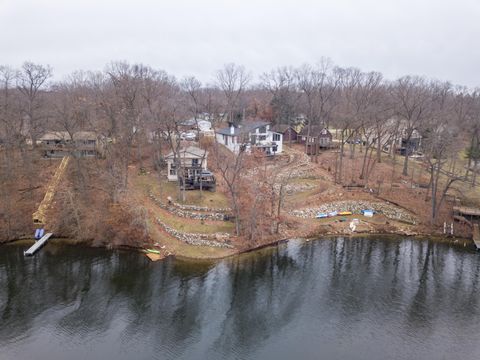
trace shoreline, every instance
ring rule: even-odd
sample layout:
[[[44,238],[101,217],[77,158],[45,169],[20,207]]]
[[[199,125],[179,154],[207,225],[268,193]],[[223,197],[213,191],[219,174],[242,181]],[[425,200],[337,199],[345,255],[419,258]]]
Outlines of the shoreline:
[[[288,243],[292,240],[298,240],[306,242],[329,239],[336,237],[357,238],[361,237],[365,238],[382,236],[387,237],[403,237],[414,238],[421,241],[432,241],[436,243],[448,244],[450,246],[474,249],[472,240],[467,238],[434,234],[407,234],[400,232],[369,232],[362,233],[350,233],[312,234],[308,236],[300,237],[292,237],[277,239],[246,249],[238,249],[230,254],[219,256],[195,257],[179,254],[170,254],[157,259],[162,260],[172,257],[182,261],[216,261],[254,252]],[[92,240],[76,240],[64,237],[56,237],[51,239],[57,244],[61,244],[71,246],[79,246],[89,248],[130,251],[142,253],[146,253],[147,248],[134,247],[123,245],[113,247],[98,245],[100,246],[91,246]],[[21,238],[15,239],[0,243],[0,247],[4,245],[26,245],[33,244],[35,240],[31,238]]]

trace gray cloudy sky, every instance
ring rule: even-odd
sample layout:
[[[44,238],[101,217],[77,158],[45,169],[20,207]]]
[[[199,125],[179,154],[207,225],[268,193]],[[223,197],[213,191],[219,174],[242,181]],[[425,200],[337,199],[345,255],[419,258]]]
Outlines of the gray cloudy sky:
[[[314,63],[322,56],[330,57],[336,64],[383,72],[386,77],[391,78],[407,74],[419,74],[470,86],[480,86],[480,0],[298,0],[294,1],[266,0],[221,1],[217,0],[130,0],[0,0],[0,64],[18,66],[26,60],[53,65],[57,79],[76,69],[99,70],[112,60],[139,62],[163,69],[177,76],[195,75],[203,81],[210,81],[214,71],[229,61],[242,64],[256,75],[280,65],[299,65],[306,62]]]

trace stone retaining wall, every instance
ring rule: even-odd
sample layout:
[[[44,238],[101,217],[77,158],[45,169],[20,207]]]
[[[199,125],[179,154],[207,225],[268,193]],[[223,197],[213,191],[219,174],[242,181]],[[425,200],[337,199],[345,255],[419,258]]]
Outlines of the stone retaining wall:
[[[206,246],[222,248],[234,248],[229,242],[230,234],[226,233],[203,234],[195,233],[186,233],[178,231],[167,225],[158,218],[156,220],[158,224],[164,228],[166,232],[179,240],[191,245],[198,246]]]
[[[291,195],[295,193],[311,190],[315,188],[315,185],[311,184],[287,184],[285,185],[284,186],[284,193]],[[277,183],[275,184],[274,185],[274,189],[277,195],[281,192],[280,191],[281,184]]]
[[[412,224],[416,224],[416,217],[407,211],[391,204],[380,202],[372,202],[360,200],[358,201],[346,200],[344,201],[340,201],[324,204],[314,208],[308,208],[290,211],[290,214],[297,217],[306,218],[314,218],[319,213],[326,213],[336,211],[350,211],[355,214],[360,214],[361,210],[368,209],[372,209],[380,213],[384,214],[387,218]]]
[[[186,210],[203,212],[224,213],[231,213],[232,209],[228,208],[215,208],[205,207],[193,205],[188,205],[182,204],[172,201],[171,200],[171,204],[176,207],[182,210]]]
[[[195,209],[196,207],[192,206],[191,208],[184,205],[183,204],[181,208],[174,203],[168,204],[163,203],[159,198],[152,194],[149,194],[149,197],[160,207],[179,217],[189,218],[193,219],[204,220],[227,221],[229,218],[229,214],[225,212],[205,212],[205,210],[202,212],[197,212],[186,210],[187,209]]]

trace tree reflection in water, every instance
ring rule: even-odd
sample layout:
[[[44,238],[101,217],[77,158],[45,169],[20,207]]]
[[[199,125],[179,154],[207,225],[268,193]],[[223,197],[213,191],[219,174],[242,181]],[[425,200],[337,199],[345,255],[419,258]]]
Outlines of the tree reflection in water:
[[[0,352],[8,359],[34,357],[38,359],[84,358],[86,349],[91,358],[117,359],[273,358],[310,357],[384,359],[387,352],[391,358],[438,358],[442,355],[474,359],[480,350],[475,334],[480,334],[479,297],[480,258],[473,252],[425,241],[393,238],[349,239],[340,237],[305,243],[294,241],[284,245],[215,262],[196,263],[170,259],[154,264],[138,253],[49,245],[33,258],[24,258],[21,246],[0,247]]]

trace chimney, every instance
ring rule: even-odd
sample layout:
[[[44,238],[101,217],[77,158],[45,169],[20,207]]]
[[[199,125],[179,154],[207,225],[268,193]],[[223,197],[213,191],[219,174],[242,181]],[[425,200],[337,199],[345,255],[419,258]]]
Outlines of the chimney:
[[[230,134],[233,135],[234,133],[234,128],[235,130],[233,123],[231,123],[229,124],[230,130]]]

